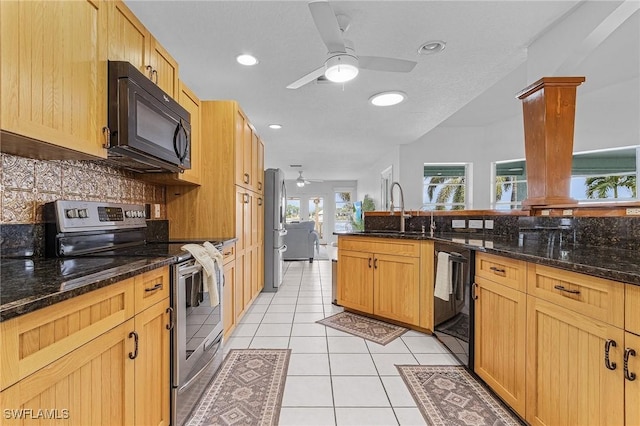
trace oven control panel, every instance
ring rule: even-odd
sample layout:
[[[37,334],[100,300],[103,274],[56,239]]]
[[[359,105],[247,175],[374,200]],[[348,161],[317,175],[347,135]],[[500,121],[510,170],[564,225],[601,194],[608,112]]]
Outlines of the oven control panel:
[[[146,227],[146,219],[145,206],[138,204],[130,204],[86,201],[64,200],[58,200],[50,204],[54,214],[54,218],[58,226],[59,232],[69,232],[99,230],[108,230]]]

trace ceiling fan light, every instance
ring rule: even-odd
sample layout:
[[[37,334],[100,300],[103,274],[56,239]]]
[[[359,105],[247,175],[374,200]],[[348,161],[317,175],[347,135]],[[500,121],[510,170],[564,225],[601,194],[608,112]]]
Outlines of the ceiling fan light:
[[[325,64],[326,68],[325,77],[332,82],[340,83],[349,81],[355,78],[359,73],[357,57],[345,54],[341,54],[332,57],[327,60]]]
[[[296,185],[299,187],[304,187],[305,183],[304,180],[297,179],[296,181]]]
[[[397,91],[389,91],[376,94],[369,98],[370,103],[376,106],[390,106],[398,104],[402,102],[406,99],[407,95],[403,92]]]

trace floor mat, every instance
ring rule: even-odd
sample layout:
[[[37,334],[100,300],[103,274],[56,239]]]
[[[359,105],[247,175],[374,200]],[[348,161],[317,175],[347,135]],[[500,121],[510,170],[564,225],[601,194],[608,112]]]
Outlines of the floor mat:
[[[346,332],[382,345],[386,345],[407,331],[409,329],[381,321],[352,313],[348,312],[342,312],[315,322]]]
[[[279,417],[288,365],[291,351],[287,349],[243,349],[241,350],[231,350],[199,403],[187,425],[192,426],[217,425],[277,425]]]
[[[465,426],[482,425],[525,425],[512,413],[462,366],[431,366],[397,365],[400,374],[408,388],[425,420],[431,425]]]

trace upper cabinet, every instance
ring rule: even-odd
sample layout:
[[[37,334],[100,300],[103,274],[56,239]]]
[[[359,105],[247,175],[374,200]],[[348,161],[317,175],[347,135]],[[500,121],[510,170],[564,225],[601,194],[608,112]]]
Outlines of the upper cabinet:
[[[109,42],[108,59],[126,61],[130,62],[171,96],[176,99],[179,91],[178,76],[178,64],[171,56],[157,41],[128,8],[120,1],[109,2],[109,17],[108,21],[109,35]]]
[[[67,2],[63,1],[48,2],[40,1],[0,2],[0,60],[2,64],[0,128],[4,131],[98,157],[106,157],[102,127],[106,125],[107,53],[106,3],[100,0]],[[12,148],[8,144],[3,150],[8,152]],[[15,153],[30,155],[16,149]],[[3,137],[3,146],[8,138]]]

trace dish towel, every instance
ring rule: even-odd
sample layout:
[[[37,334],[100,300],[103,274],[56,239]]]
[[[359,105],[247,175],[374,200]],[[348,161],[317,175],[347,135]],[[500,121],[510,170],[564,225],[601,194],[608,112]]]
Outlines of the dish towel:
[[[208,290],[211,308],[219,305],[219,298],[217,276],[217,267],[216,263],[205,246],[194,244],[186,244],[180,248],[187,251],[188,251],[193,255],[195,259],[202,267],[204,272],[203,277],[204,284]]]
[[[434,295],[444,301],[449,301],[449,295],[453,292],[451,276],[450,255],[445,252],[439,252],[437,259],[436,273]]]
[[[215,299],[216,305],[219,303],[219,295],[217,291],[218,287],[218,279],[222,280],[221,288],[224,284],[223,263],[223,256],[221,252],[212,244],[206,240],[203,245],[214,262],[216,269],[214,276],[215,292]],[[216,306],[213,304],[212,292],[210,291],[210,295],[212,306]]]

